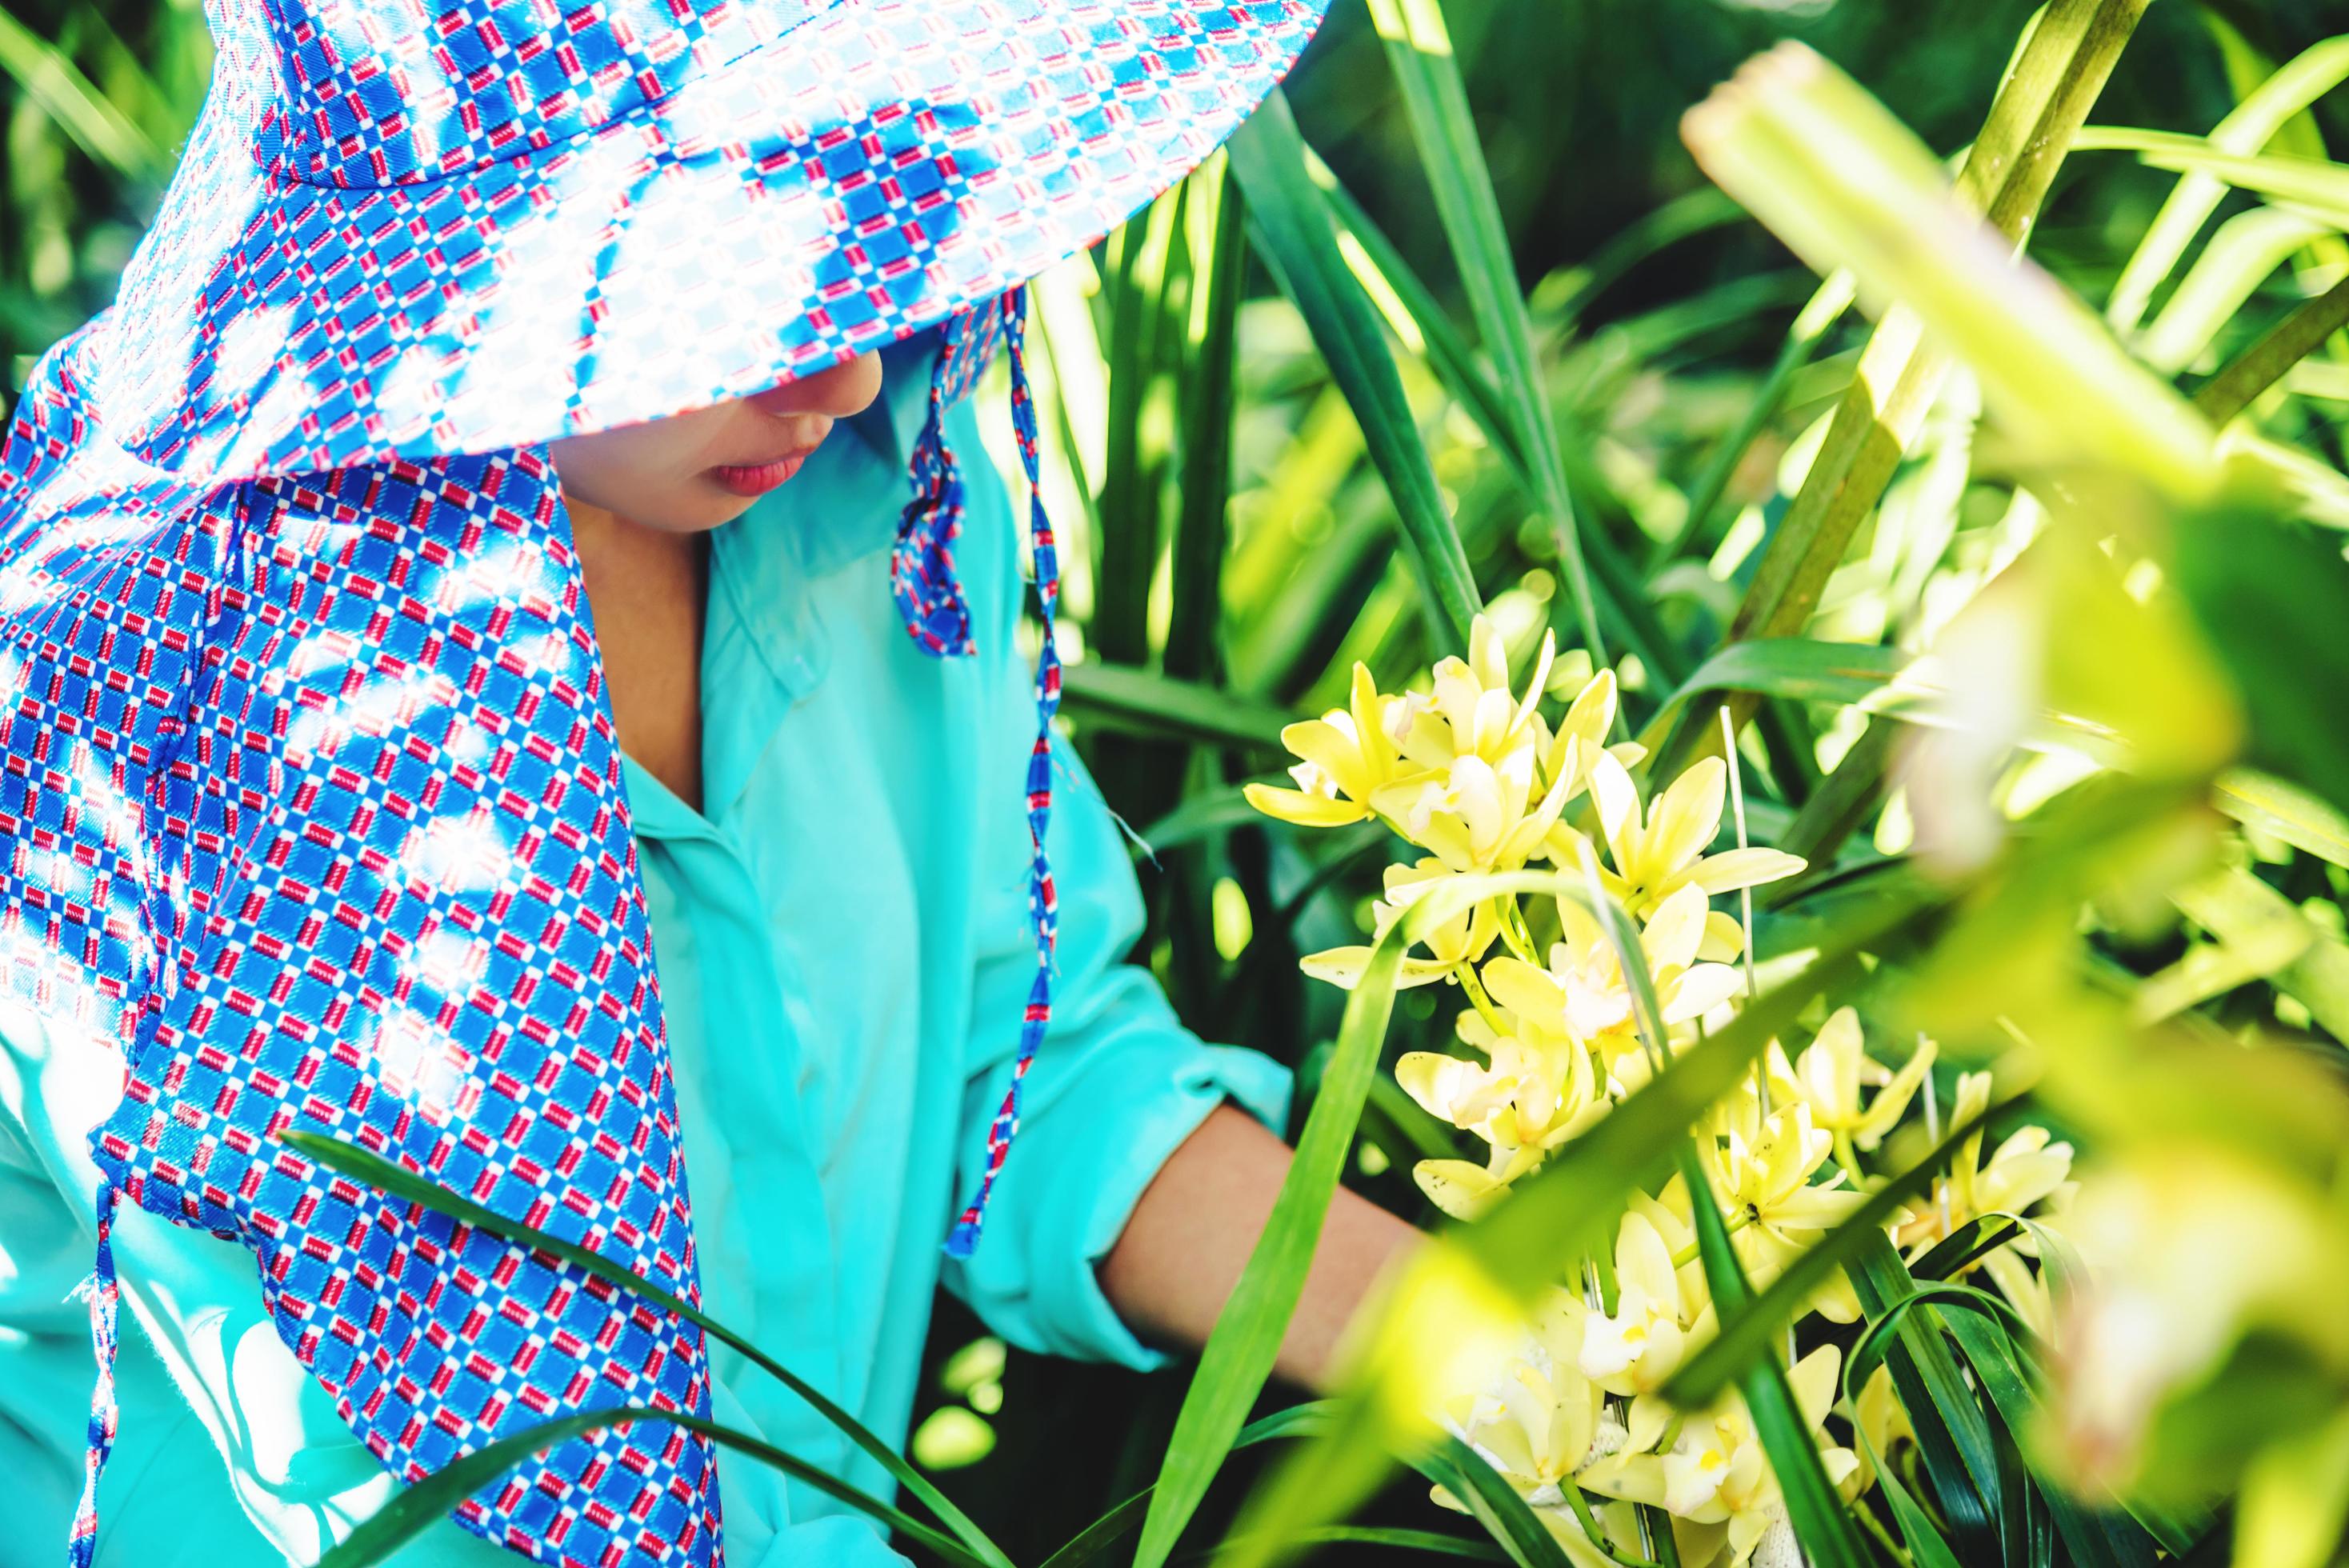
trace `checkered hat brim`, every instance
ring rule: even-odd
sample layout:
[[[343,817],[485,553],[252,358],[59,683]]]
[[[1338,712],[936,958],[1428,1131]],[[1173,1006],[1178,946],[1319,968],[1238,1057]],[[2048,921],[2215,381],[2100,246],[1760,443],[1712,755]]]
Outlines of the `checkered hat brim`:
[[[509,119],[474,139],[525,150],[441,174],[471,149],[432,154],[427,113],[366,96],[384,80],[338,57],[314,67],[254,0],[214,5],[219,54],[212,93],[150,233],[126,274],[98,390],[110,431],[140,460],[192,480],[316,471],[398,457],[481,453],[672,415],[818,370],[989,299],[1086,245],[1178,179],[1229,135],[1285,72],[1319,22],[1325,0],[855,0],[763,7],[793,15],[761,43],[595,126],[555,139],[578,97],[558,91],[546,126]],[[561,44],[531,57],[533,69],[564,57],[589,95],[613,75]],[[287,72],[342,118],[319,139],[325,111],[288,108]],[[453,134],[481,124],[480,95],[446,118]],[[426,0],[411,0],[419,28],[452,30]],[[719,6],[693,19],[713,24],[762,6]],[[463,67],[437,47],[419,68]],[[531,10],[474,3],[448,15]],[[599,5],[562,14],[566,30]]]

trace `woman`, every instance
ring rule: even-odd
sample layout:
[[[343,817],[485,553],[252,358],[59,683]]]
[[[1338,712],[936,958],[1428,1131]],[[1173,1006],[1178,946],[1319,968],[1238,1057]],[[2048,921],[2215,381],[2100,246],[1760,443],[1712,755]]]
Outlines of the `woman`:
[[[318,1167],[279,1136],[309,1130],[365,1147],[694,1296],[894,1439],[902,1438],[932,1287],[940,1277],[1020,1344],[1140,1365],[1205,1336],[1285,1171],[1279,1070],[1182,1032],[1145,975],[1118,965],[1138,913],[1117,835],[1074,759],[1050,748],[1052,541],[1030,500],[1044,652],[1033,676],[1014,654],[1020,531],[978,464],[967,391],[1000,342],[1030,450],[1016,285],[1167,185],[1232,129],[1303,46],[1318,5],[762,3],[718,5],[217,6],[214,95],[115,310],[47,357],[16,414],[0,482],[0,600],[9,702],[0,733],[9,1005],[0,1092],[0,1439],[29,1491],[0,1561],[44,1558],[72,1512],[77,1562],[306,1562],[406,1480],[563,1411],[644,1400],[713,1415],[875,1490],[883,1485],[810,1410],[685,1324]],[[745,1465],[718,1476],[706,1443],[642,1425],[567,1442],[484,1491],[401,1560],[815,1563],[895,1562],[871,1524]],[[1409,1231],[1360,1200],[1340,1200],[1282,1360],[1309,1383],[1369,1278]],[[58,1298],[88,1264],[100,1373],[78,1511],[69,1431],[89,1365]],[[112,1355],[116,1279],[136,1326]]]

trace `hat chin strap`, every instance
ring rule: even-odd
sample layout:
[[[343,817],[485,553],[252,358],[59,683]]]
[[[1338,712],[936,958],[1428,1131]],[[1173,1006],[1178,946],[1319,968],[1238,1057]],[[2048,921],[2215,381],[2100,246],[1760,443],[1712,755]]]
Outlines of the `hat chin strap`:
[[[1028,487],[1033,577],[1041,635],[1034,687],[1038,725],[1026,778],[1026,810],[1031,842],[1029,907],[1038,963],[1022,1016],[1019,1048],[1007,1093],[988,1129],[985,1168],[975,1193],[955,1221],[944,1246],[949,1256],[967,1259],[978,1243],[991,1196],[1019,1129],[1024,1081],[1049,1025],[1058,903],[1046,844],[1051,805],[1051,727],[1061,698],[1061,666],[1054,636],[1059,585],[1056,542],[1041,497],[1036,409],[1024,360],[1025,287],[950,321],[931,387],[929,412],[911,461],[916,495],[905,512],[892,561],[893,585],[909,632],[926,651],[942,656],[972,651],[969,609],[954,572],[950,545],[961,528],[964,497],[960,474],[943,434],[943,410],[983,363],[989,340],[1000,330],[1009,363],[1011,415]]]
[[[98,1523],[97,1497],[99,1480],[115,1442],[119,1415],[115,1387],[119,1288],[111,1250],[111,1233],[120,1193],[111,1181],[102,1180],[95,1196],[96,1242],[93,1271],[78,1290],[88,1303],[93,1349],[97,1365],[87,1437],[84,1484],[69,1534],[67,1568],[91,1568],[96,1552]]]

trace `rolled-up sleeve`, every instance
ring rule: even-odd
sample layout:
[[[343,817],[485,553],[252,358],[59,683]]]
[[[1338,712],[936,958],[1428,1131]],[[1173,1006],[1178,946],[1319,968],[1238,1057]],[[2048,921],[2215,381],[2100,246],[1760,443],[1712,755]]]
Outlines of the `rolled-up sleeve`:
[[[1061,903],[1051,1022],[1027,1079],[1018,1139],[993,1194],[981,1242],[969,1260],[948,1268],[947,1283],[1003,1338],[1032,1350],[1149,1370],[1167,1358],[1140,1343],[1110,1306],[1095,1268],[1117,1241],[1143,1192],[1170,1156],[1219,1103],[1233,1100],[1277,1132],[1285,1130],[1292,1082],[1287,1070],[1257,1052],[1204,1043],[1180,1024],[1152,975],[1122,960],[1143,929],[1143,908],[1120,832],[1096,787],[1071,753],[1055,747],[1055,807],[1048,841]],[[988,1125],[1001,1102],[1017,1052],[1019,1018],[1037,966],[1025,904],[1026,820],[1015,810],[986,810],[983,821],[1008,821],[1015,837],[991,850],[985,864],[1004,869],[984,900],[988,934],[976,980],[969,1074],[958,1153],[965,1192],[979,1175]],[[1003,794],[1015,805],[1014,777],[1007,777]]]

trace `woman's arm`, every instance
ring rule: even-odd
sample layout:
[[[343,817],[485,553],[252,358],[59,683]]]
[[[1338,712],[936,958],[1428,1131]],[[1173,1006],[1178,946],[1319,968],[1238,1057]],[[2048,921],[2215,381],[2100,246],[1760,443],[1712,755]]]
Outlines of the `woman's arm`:
[[[1211,1331],[1266,1223],[1294,1152],[1257,1120],[1229,1105],[1218,1107],[1173,1154],[1146,1189],[1115,1245],[1098,1267],[1102,1288],[1121,1316],[1144,1339],[1173,1347],[1196,1349]],[[1372,1281],[1392,1258],[1421,1239],[1415,1228],[1342,1187],[1334,1194],[1307,1279],[1275,1364],[1277,1375],[1312,1389],[1328,1387],[1334,1347]]]

